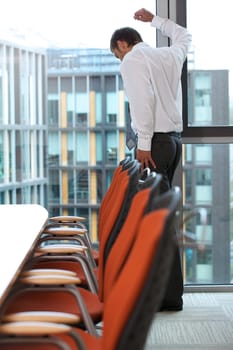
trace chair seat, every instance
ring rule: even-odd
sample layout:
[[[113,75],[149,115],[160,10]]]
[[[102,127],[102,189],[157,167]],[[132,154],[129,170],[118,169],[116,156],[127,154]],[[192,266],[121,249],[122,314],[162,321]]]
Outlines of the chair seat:
[[[42,285],[64,285],[73,284],[77,285],[81,282],[79,277],[74,276],[70,275],[52,274],[52,272],[49,274],[45,274],[43,275],[39,274],[33,275],[23,276],[20,278],[20,282],[27,284]]]
[[[5,316],[2,317],[3,322],[27,322],[32,321],[47,322],[51,322],[69,324],[78,324],[79,320],[80,320],[78,316],[76,315],[62,312],[42,311],[28,311],[24,312],[21,312],[9,314]]]
[[[46,269],[44,270],[51,269],[58,269],[58,270],[62,269],[69,270],[72,274],[72,272],[80,278],[80,284],[87,287],[87,283],[86,279],[85,274],[82,268],[79,263],[72,261],[68,261],[56,260],[54,261],[41,261],[33,265],[33,269],[42,269],[40,270]],[[98,268],[93,268],[93,271],[96,277],[96,278],[98,282]]]
[[[60,269],[50,269],[52,268],[44,269],[46,268],[42,269],[43,268],[39,269],[32,269],[24,271],[21,273],[21,277],[33,276],[34,275],[46,275],[44,274],[52,275],[50,274],[57,275],[65,275],[77,277],[77,274],[73,271],[66,269],[68,270]]]
[[[86,218],[78,216],[65,216],[67,215],[63,216],[62,215],[60,216],[50,217],[50,219],[49,220],[53,222],[64,223],[74,223],[86,221]]]
[[[65,235],[70,236],[83,235],[88,231],[85,229],[78,228],[66,227],[46,227],[43,232],[48,234],[55,235]]]
[[[76,244],[50,244],[40,247],[39,246],[36,250],[36,253],[62,253],[67,254],[80,253],[84,253],[87,249],[88,248],[84,246],[80,246]]]
[[[4,324],[0,325],[0,333],[4,334],[25,335],[23,334],[30,335],[44,335],[60,333],[69,331],[70,327],[66,325],[62,324],[53,323],[45,322],[31,322],[33,321],[28,322],[24,321],[26,322],[11,322]]]

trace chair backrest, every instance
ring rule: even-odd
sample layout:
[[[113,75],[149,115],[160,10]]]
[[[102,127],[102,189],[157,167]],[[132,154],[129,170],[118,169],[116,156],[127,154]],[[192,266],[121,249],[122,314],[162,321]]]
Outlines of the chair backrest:
[[[101,202],[98,218],[98,235],[99,241],[101,238],[102,230],[102,226],[105,222],[108,217],[109,211],[109,207],[113,204],[111,203],[115,203],[115,197],[119,195],[118,191],[119,191],[120,186],[123,186],[122,182],[126,181],[125,178],[129,179],[128,178],[129,175],[133,168],[134,169],[136,165],[137,167],[137,162],[133,161],[121,161],[120,163],[115,170],[113,176],[112,180],[109,187],[104,196]],[[124,193],[124,187],[122,187],[122,189],[121,193]]]
[[[130,168],[126,173],[124,172],[120,174],[121,178],[121,181],[119,181],[113,196],[113,200],[110,202],[108,202],[108,210],[105,219],[102,223],[101,227],[99,228],[101,231],[99,243],[99,253],[98,274],[98,278],[100,285],[103,278],[106,257],[111,248],[107,247],[108,241],[112,235],[117,235],[121,228],[127,215],[131,202],[137,190],[137,186],[140,167],[140,163],[136,162],[133,168],[134,169]]]
[[[119,233],[128,214],[129,209],[132,201],[139,188],[138,187],[140,175],[140,163],[137,162],[133,169],[132,168],[130,169],[128,174],[129,178],[128,187],[123,201],[115,223],[111,232],[109,235],[105,245],[103,259],[105,265],[106,263],[107,258],[116,239]],[[118,191],[120,191],[121,190],[119,186]],[[111,206],[110,209],[111,211]]]
[[[133,199],[131,206],[124,224],[121,230],[116,238],[116,240],[109,254],[105,267],[103,280],[99,282],[99,296],[100,300],[104,301],[105,300],[118,277],[121,270],[122,269],[136,238],[137,231],[144,212],[146,208],[148,202],[150,198],[157,197],[159,192],[159,187],[162,177],[160,174],[153,174],[153,182],[151,182],[151,177],[148,178],[147,188],[144,183],[145,189],[140,190]],[[101,282],[103,285],[102,287]]]
[[[120,173],[126,170],[129,163],[129,159],[127,158],[125,158],[125,159],[121,161],[114,171],[110,185],[105,194],[101,202],[99,210],[98,225],[101,226],[101,220],[103,220],[102,217],[105,213],[105,209],[107,204],[110,199],[111,201],[112,193],[116,187],[118,182],[120,178]]]
[[[127,260],[104,305],[104,331],[103,335],[104,349],[125,350],[143,350],[150,326],[155,314],[158,310],[164,294],[169,274],[175,247],[174,234],[170,228],[173,223],[177,206],[180,197],[175,191],[169,191],[171,201],[167,208],[153,210],[153,205],[151,205],[150,212],[144,215],[140,225],[138,234]]]

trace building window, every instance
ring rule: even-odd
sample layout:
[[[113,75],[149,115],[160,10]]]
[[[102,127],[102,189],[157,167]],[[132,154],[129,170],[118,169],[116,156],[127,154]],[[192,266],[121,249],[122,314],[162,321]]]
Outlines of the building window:
[[[87,113],[76,113],[76,116],[77,126],[87,126],[87,117],[88,117]]]
[[[76,117],[76,126],[87,126],[87,122],[88,122],[87,118],[89,111],[89,98],[87,93],[77,93],[76,96],[76,105],[75,109]]]
[[[76,135],[76,160],[77,164],[84,163],[88,163],[89,159],[89,151],[88,140],[88,136],[87,132],[77,132]]]
[[[107,145],[106,160],[107,163],[112,163],[116,164],[117,163],[118,155],[117,141],[117,137],[116,132],[112,132],[108,131],[110,132],[106,132],[106,141]]]
[[[88,178],[88,171],[86,170],[79,170],[81,171],[77,171],[77,201],[80,203],[87,203],[89,198]]]
[[[60,141],[59,134],[56,132],[49,131],[48,146],[48,163],[49,167],[59,166],[60,154],[60,149],[59,144],[60,146]]]
[[[50,169],[49,174],[49,191],[48,196],[51,203],[59,203],[60,201],[60,184],[59,171]]]

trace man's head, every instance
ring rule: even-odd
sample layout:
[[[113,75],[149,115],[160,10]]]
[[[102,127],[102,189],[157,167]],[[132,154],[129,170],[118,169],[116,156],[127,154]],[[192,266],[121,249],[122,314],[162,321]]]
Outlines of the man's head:
[[[140,34],[134,29],[129,27],[124,27],[115,31],[112,36],[110,42],[110,49],[115,56],[121,60],[122,60],[126,53],[130,51],[131,51],[132,47],[136,44],[143,41]]]

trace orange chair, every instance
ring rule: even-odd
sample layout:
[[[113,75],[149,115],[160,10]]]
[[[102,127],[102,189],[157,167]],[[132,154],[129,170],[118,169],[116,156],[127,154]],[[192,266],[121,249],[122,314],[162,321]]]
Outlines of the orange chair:
[[[138,228],[138,233],[127,259],[104,304],[104,326],[102,335],[98,336],[93,336],[82,330],[75,327],[69,327],[60,331],[56,331],[56,338],[61,340],[69,346],[71,350],[82,350],[84,345],[84,349],[89,350],[143,350],[151,323],[156,313],[159,309],[165,291],[176,243],[175,243],[173,231],[171,230],[175,217],[176,210],[180,199],[180,193],[170,190],[162,200],[166,202],[167,208],[156,209],[161,206],[159,202],[160,198],[156,201],[152,201]],[[19,324],[10,323],[0,326],[0,344],[1,350],[18,350],[17,346],[9,348],[5,347],[9,338],[8,335],[16,335],[15,346],[20,340],[19,328],[24,327],[23,335],[26,336],[25,323]],[[47,330],[47,334],[53,334],[55,331],[51,331]],[[35,342],[31,336],[30,340],[33,345]],[[29,332],[31,329],[31,335],[33,326],[29,326]],[[38,348],[35,350],[42,350]]]

